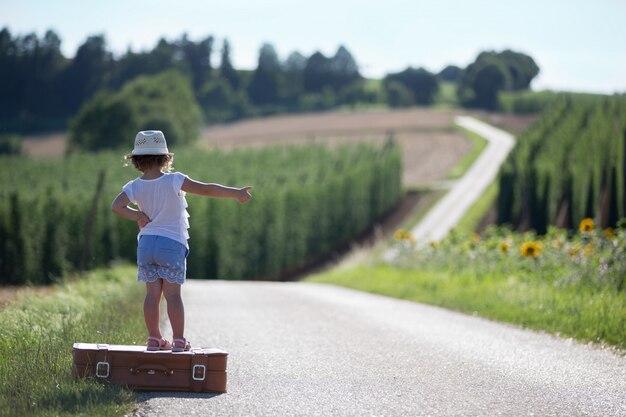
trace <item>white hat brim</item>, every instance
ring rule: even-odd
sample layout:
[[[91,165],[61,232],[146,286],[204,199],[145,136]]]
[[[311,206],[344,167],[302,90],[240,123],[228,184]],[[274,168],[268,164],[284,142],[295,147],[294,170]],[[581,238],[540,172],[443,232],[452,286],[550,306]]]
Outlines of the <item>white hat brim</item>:
[[[164,148],[160,147],[161,148],[147,148],[133,149],[132,153],[130,154],[135,155],[164,155],[169,154],[169,152],[168,148]]]

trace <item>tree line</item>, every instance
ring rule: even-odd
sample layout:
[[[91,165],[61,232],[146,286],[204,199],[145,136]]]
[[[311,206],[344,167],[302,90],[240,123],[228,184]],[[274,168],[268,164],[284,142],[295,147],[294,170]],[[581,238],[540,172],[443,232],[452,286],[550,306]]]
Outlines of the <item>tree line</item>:
[[[323,110],[341,106],[384,104],[396,107],[434,104],[442,81],[456,83],[460,103],[467,107],[497,108],[497,97],[500,91],[515,91],[527,88],[540,69],[530,56],[512,50],[483,52],[465,69],[450,64],[436,74],[424,68],[409,67],[402,71],[387,74],[380,82],[364,78],[354,57],[345,46],[339,46],[333,55],[327,56],[319,51],[307,56],[295,51],[282,60],[272,45],[266,43],[260,47],[257,65],[254,70],[235,69],[231,60],[232,46],[226,38],[218,45],[213,35],[194,41],[184,34],[177,39],[160,39],[152,49],[141,51],[128,50],[118,58],[109,50],[104,35],[89,36],[77,49],[73,58],[66,58],[61,51],[61,39],[50,29],[41,37],[34,33],[14,36],[6,27],[0,31],[0,132],[22,132],[64,129],[82,107],[101,107],[104,100],[99,93],[118,93],[129,83],[139,78],[174,71],[185,77],[201,113],[201,120],[210,123],[281,112]],[[218,64],[213,64],[213,55],[219,55]]]

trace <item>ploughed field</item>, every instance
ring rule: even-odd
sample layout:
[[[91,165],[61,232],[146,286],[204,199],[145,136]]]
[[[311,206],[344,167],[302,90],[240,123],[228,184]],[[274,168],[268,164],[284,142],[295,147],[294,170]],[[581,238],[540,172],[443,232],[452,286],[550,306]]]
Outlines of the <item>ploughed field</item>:
[[[347,143],[364,142],[383,143],[391,134],[401,147],[404,167],[403,183],[410,186],[423,185],[445,178],[448,173],[471,148],[473,144],[454,128],[453,120],[456,112],[448,110],[413,108],[401,110],[385,110],[350,112],[313,113],[296,115],[285,115],[246,120],[236,123],[215,125],[205,129],[202,134],[202,141],[211,147],[222,148],[245,147],[256,147],[274,144],[321,143],[333,145]]]
[[[447,174],[472,147],[472,143],[455,128],[452,121],[457,112],[449,110],[413,108],[401,110],[381,110],[373,111],[313,113],[294,115],[284,115],[245,120],[233,123],[215,125],[205,128],[201,135],[201,142],[213,148],[227,149],[243,147],[259,147],[278,144],[311,143],[339,144],[344,143],[364,142],[383,143],[390,134],[401,145],[404,167],[403,179],[405,184],[411,186],[428,184],[445,178]],[[62,155],[65,149],[65,135],[61,133],[24,137],[24,149],[26,154],[37,157],[56,156]]]

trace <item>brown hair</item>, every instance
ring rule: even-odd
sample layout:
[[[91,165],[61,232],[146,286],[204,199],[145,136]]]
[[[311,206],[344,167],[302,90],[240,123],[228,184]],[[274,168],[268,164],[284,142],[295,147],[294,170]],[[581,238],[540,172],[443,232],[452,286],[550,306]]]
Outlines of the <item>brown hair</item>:
[[[136,155],[128,154],[123,157],[127,161],[126,166],[129,165],[128,161],[132,162],[133,166],[138,170],[144,172],[148,169],[155,167],[159,167],[162,171],[169,172],[172,168],[174,157],[174,153],[167,153],[169,154],[155,155]]]

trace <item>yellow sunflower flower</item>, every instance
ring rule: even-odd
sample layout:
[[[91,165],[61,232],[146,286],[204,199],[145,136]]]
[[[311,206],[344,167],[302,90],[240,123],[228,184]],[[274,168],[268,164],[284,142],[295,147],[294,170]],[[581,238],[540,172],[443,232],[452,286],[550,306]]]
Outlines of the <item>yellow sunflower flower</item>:
[[[615,238],[616,235],[614,229],[610,227],[609,227],[605,229],[604,229],[603,233],[606,239],[611,239]]]
[[[404,229],[397,229],[394,233],[394,239],[398,240],[399,241],[409,241],[413,242],[414,240],[412,234],[408,231]]]
[[[583,233],[591,232],[595,227],[595,224],[592,218],[585,218],[583,219],[582,219],[579,225],[579,231]]]
[[[528,241],[523,243],[520,247],[520,254],[525,257],[529,257],[536,258],[541,254],[543,247],[542,243],[538,241]]]
[[[506,254],[508,253],[511,247],[511,243],[508,241],[501,241],[498,246],[498,250],[499,249],[501,253]]]

